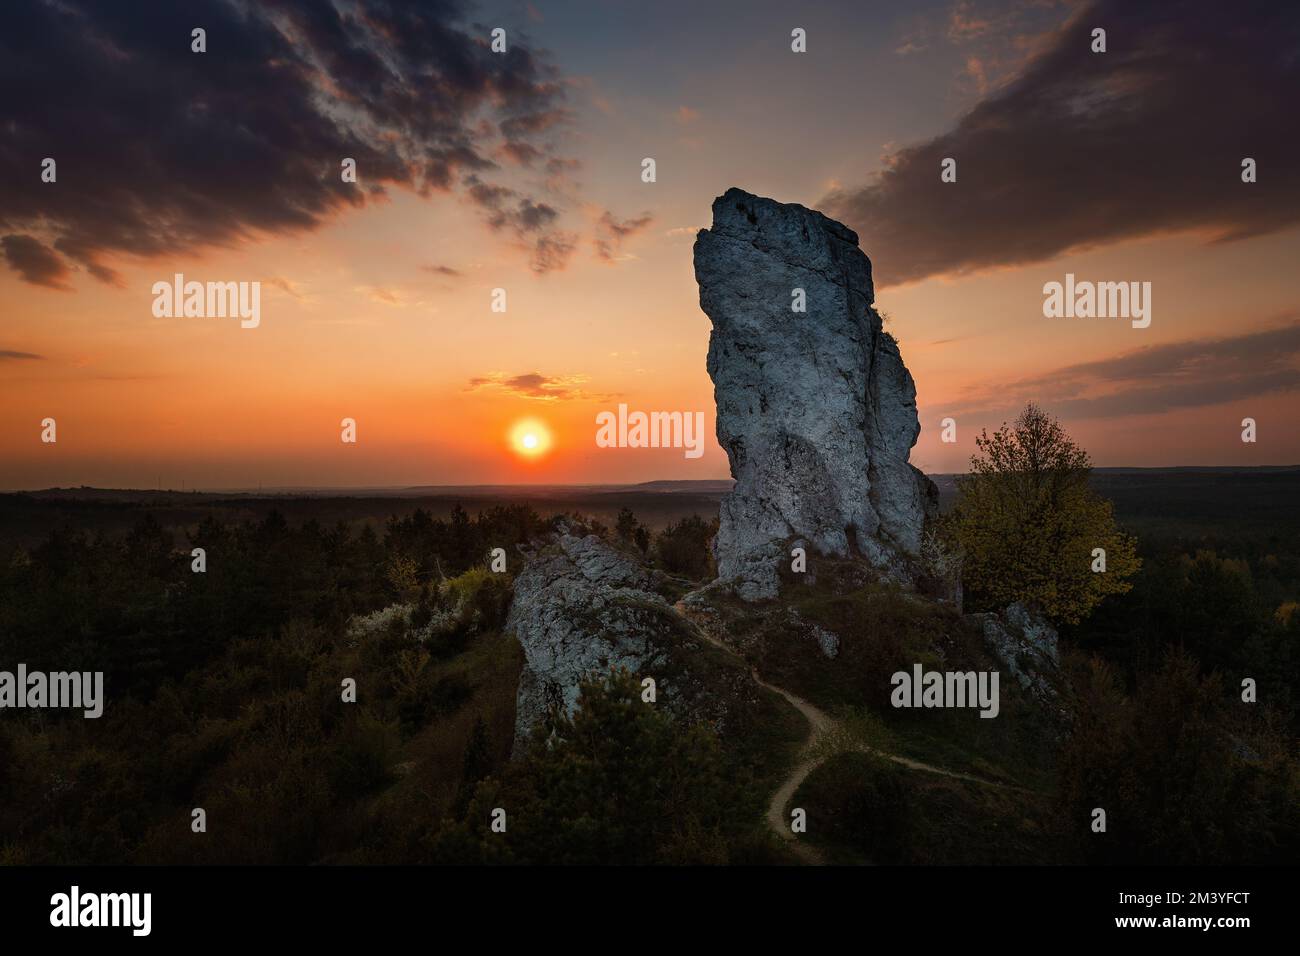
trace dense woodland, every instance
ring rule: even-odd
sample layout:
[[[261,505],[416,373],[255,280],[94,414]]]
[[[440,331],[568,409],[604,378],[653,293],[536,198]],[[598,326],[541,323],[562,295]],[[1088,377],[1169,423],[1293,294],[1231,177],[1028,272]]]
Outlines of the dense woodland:
[[[617,675],[587,685],[579,713],[545,728],[553,743],[509,762],[521,650],[503,630],[511,580],[486,568],[488,550],[529,541],[550,523],[526,505],[505,505],[435,517],[419,508],[387,522],[287,520],[279,510],[233,520],[215,510],[184,526],[162,525],[148,504],[135,504],[129,531],[89,531],[61,520],[36,544],[9,543],[0,559],[0,668],[105,671],[108,702],[98,721],[52,711],[0,712],[0,859],[7,863],[680,862],[782,862],[787,852],[762,828],[764,762],[703,726],[683,726],[640,702],[635,684]],[[1068,681],[1062,730],[981,753],[981,770],[1032,785],[1032,801],[983,805],[858,754],[826,763],[807,781],[800,798],[830,822],[822,834],[840,859],[885,862],[1263,862],[1293,860],[1297,849],[1297,639],[1300,635],[1300,534],[1287,521],[1188,537],[1120,513],[1137,534],[1141,566],[1128,593],[1108,596],[1087,619],[1062,631]],[[717,519],[685,516],[652,533],[630,513],[589,527],[687,584],[713,575],[708,545]],[[958,618],[916,617],[902,598],[884,593],[855,605],[836,599],[807,605],[841,615],[846,668],[854,662],[854,628],[862,628],[862,654],[886,631],[959,629]],[[912,727],[866,702],[855,712],[861,721],[907,742]],[[1087,833],[1087,811],[1098,804],[1110,808],[1108,839]],[[510,832],[501,840],[488,833],[489,813],[496,806],[511,807]],[[5,495],[7,513],[48,514],[36,499]],[[343,677],[357,679],[358,703],[340,704]],[[1239,681],[1257,680],[1259,703],[1242,704]],[[190,549],[206,549],[207,572],[192,573]],[[207,811],[208,833],[190,831],[194,807]],[[1015,710],[998,722],[1007,741],[1015,731]]]

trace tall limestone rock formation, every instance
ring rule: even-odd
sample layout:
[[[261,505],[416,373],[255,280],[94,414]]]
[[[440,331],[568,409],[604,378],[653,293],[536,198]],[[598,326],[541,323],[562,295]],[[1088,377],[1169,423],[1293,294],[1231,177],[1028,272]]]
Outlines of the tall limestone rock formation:
[[[896,576],[907,577],[908,557],[919,553],[925,518],[937,511],[937,489],[907,458],[920,432],[913,379],[875,309],[871,265],[852,229],[800,205],[779,203],[733,188],[713,202],[713,228],[699,232],[693,251],[701,306],[713,323],[707,366],[715,385],[718,440],[729,456],[735,488],[723,502],[715,549],[720,579],[736,581],[740,595],[751,600],[776,596],[780,562],[789,562],[789,548],[799,543],[825,555],[860,556]],[[807,311],[794,310],[801,289]]]

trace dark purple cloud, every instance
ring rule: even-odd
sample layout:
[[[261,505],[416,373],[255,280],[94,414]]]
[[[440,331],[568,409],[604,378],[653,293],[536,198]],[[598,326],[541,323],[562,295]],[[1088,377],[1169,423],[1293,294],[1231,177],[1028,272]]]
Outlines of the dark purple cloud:
[[[1300,222],[1300,126],[1294,119],[1300,96],[1300,4],[1242,0],[1228,6],[1207,0],[1173,3],[1144,0],[1097,0],[1080,8],[1040,54],[1009,84],[977,105],[946,134],[890,154],[879,177],[863,187],[833,191],[820,206],[856,230],[882,281],[894,283],[1048,259],[1069,250],[1162,232],[1196,230],[1221,241],[1274,232]],[[1244,185],[1240,173],[1244,156],[1258,161],[1258,182]],[[1091,30],[1106,29],[1108,53],[1091,53]],[[957,159],[957,182],[940,182],[941,160]]]
[[[992,418],[1011,416],[1028,401],[1038,402],[1064,418],[1085,419],[1161,413],[1184,408],[1203,407],[1280,392],[1300,390],[1300,323],[1294,314],[1283,317],[1284,324],[1225,338],[1190,340],[1146,347],[1102,360],[1061,367],[1039,375],[975,391],[950,409],[965,416]]]
[[[559,217],[559,211],[549,204],[537,201],[511,188],[483,182],[476,174],[469,174],[464,181],[468,197],[480,207],[490,228],[512,234],[521,245],[531,249],[531,268],[539,274],[564,268],[576,242],[572,235],[553,228]]]
[[[27,282],[60,290],[68,290],[67,280],[70,274],[68,266],[54,251],[33,237],[19,234],[11,234],[0,237],[0,250],[9,266]]]
[[[607,209],[597,221],[594,242],[597,257],[608,262],[614,261],[620,253],[625,240],[647,228],[653,221],[653,215],[646,213],[639,217],[620,221]]]
[[[17,0],[5,5],[0,53],[0,230],[27,241],[5,249],[6,260],[27,280],[57,286],[75,261],[105,283],[119,280],[103,261],[125,254],[151,256],[237,242],[260,233],[284,233],[313,229],[344,210],[365,205],[396,186],[421,194],[459,189],[468,175],[482,183],[495,167],[494,154],[532,162],[551,156],[551,137],[568,118],[559,75],[512,31],[507,54],[492,54],[486,27],[465,25],[466,6],[458,0],[359,0],[346,4],[300,0],[233,3],[222,0],[134,0],[123,2]],[[525,221],[535,243],[546,237],[551,221],[540,202],[522,195],[507,215]],[[345,156],[357,160],[359,184],[342,183],[339,164]],[[57,160],[57,184],[39,181],[44,157]],[[207,53],[191,53],[191,29],[206,29]]]

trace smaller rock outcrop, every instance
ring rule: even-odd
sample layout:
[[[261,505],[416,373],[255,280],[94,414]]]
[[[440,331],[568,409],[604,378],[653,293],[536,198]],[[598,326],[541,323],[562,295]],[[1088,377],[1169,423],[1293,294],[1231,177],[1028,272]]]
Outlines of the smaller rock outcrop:
[[[680,628],[670,605],[656,590],[655,575],[629,555],[571,525],[563,525],[528,559],[514,583],[514,594],[506,625],[523,647],[525,661],[517,695],[515,750],[554,706],[571,714],[577,701],[581,679],[622,667],[635,674],[666,670],[669,660],[672,634]]]
[[[639,678],[654,678],[655,704],[673,719],[707,726],[724,737],[744,731],[782,711],[779,702],[755,682],[749,668],[713,645],[694,620],[683,615],[669,600],[677,600],[676,587],[663,575],[646,567],[639,556],[592,534],[576,522],[561,519],[553,532],[535,541],[517,578],[505,628],[519,640],[525,659],[517,695],[514,754],[522,753],[535,727],[543,725],[552,709],[574,713],[584,678],[601,678],[614,669],[625,669]],[[834,654],[833,635],[813,634],[825,653]]]
[[[1054,701],[1057,696],[1053,686],[1059,665],[1057,632],[1047,622],[1020,603],[1013,603],[1000,613],[982,613],[968,615],[982,626],[987,647],[1002,661],[1024,689],[1042,700]]]
[[[786,615],[789,622],[791,634],[816,643],[824,657],[832,659],[837,658],[840,648],[840,640],[839,636],[818,624],[804,620],[796,608],[787,608]]]

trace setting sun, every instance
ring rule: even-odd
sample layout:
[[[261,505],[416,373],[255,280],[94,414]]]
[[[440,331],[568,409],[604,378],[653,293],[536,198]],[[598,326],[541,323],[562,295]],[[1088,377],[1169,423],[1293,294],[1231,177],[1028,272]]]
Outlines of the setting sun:
[[[545,454],[553,444],[550,431],[544,423],[534,419],[524,419],[515,423],[511,428],[509,435],[510,445],[515,452],[524,458],[537,458]]]

